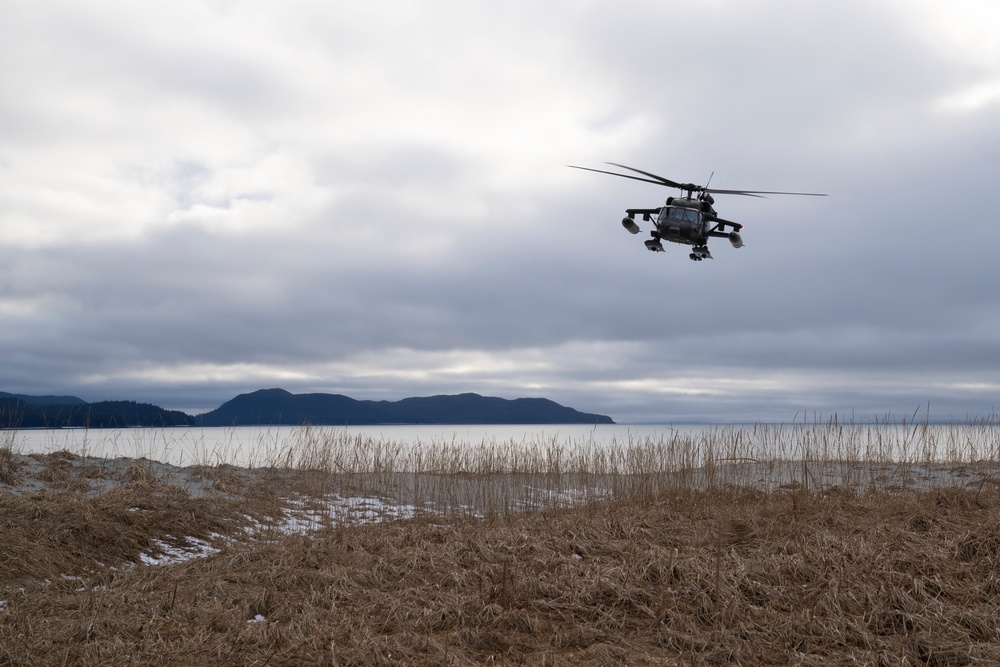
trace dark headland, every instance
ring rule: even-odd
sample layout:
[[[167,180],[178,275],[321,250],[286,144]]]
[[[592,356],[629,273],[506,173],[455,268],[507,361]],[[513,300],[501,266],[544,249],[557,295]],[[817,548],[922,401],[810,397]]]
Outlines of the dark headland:
[[[239,395],[212,411],[195,416],[145,403],[130,401],[105,401],[88,403],[74,396],[33,396],[0,392],[0,428],[50,428],[73,427],[105,428],[191,426],[366,425],[410,424],[417,425],[458,424],[614,424],[613,420],[605,415],[581,412],[543,398],[520,398],[511,400],[469,393],[408,398],[397,401],[357,400],[344,395],[319,393],[296,394],[275,387]]]
[[[410,398],[394,401],[357,400],[343,395],[317,393],[296,395],[281,389],[267,389],[240,395],[212,411],[198,416],[198,423],[207,426],[250,425],[296,425],[306,423],[318,425],[459,424],[614,424],[613,420],[605,415],[584,413],[543,398],[522,398],[510,400],[469,393]]]

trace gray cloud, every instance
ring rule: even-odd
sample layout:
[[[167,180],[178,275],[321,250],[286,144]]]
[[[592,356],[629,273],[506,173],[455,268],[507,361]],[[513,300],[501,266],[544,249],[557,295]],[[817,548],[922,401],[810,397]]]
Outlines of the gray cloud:
[[[0,111],[0,304],[3,390],[32,393],[76,393],[87,399],[134,398],[190,410],[210,409],[239,392],[270,386],[380,398],[472,391],[510,397],[540,395],[624,421],[788,419],[807,413],[907,414],[928,402],[941,417],[990,413],[1000,381],[999,315],[993,255],[1000,241],[993,174],[1000,150],[1000,79],[989,20],[972,20],[989,8],[969,0],[947,11],[925,3],[809,5],[775,0],[748,5],[732,2],[628,3],[605,7],[516,3],[486,9],[461,3],[350,9],[303,1],[275,8],[253,2],[135,7],[52,2],[12,8],[0,32],[13,66],[0,73],[5,105]],[[744,249],[716,244],[714,261],[694,264],[679,245],[655,256],[617,224],[625,207],[657,206],[672,192],[655,186],[564,168],[567,163],[598,167],[604,159],[634,165],[678,180],[711,181],[717,187],[829,192],[829,199],[719,197],[719,213],[746,224]]]

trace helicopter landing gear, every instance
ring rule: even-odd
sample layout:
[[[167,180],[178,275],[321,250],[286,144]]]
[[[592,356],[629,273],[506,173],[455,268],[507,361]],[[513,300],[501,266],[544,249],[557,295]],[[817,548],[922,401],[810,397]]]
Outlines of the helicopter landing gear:
[[[664,252],[664,249],[660,240],[658,239],[651,239],[645,241],[645,245],[648,250],[655,252]]]
[[[704,259],[714,259],[706,246],[695,246],[689,256],[692,261],[701,261]]]

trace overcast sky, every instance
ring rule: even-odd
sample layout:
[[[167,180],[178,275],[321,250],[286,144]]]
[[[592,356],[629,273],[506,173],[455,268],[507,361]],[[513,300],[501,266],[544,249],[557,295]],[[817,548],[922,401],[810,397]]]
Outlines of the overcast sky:
[[[990,415],[1000,404],[1000,6],[992,0],[782,0],[415,2],[41,0],[5,3],[0,36],[0,391],[75,395],[87,400],[133,399],[191,412],[209,410],[238,394],[269,387],[379,399],[471,392],[507,398],[539,396],[623,422],[788,421],[804,415],[907,416],[922,407],[938,418]],[[711,261],[692,262],[684,245],[653,253],[619,224],[625,208],[661,206],[670,189],[567,168],[567,163],[604,169],[609,160],[677,179],[726,188],[826,192],[827,198],[717,196],[718,214],[745,224],[741,250],[717,238]]]

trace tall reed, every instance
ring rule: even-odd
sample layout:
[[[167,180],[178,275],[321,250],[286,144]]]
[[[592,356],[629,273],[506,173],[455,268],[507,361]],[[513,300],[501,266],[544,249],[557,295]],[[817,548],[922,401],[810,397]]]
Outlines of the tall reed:
[[[330,493],[370,495],[428,510],[485,514],[595,502],[654,502],[672,490],[753,487],[768,491],[803,488],[823,492],[837,486],[857,490],[955,485],[960,468],[976,465],[982,470],[1000,462],[1000,427],[993,418],[964,424],[935,425],[923,420],[846,422],[836,417],[827,420],[786,424],[729,425],[689,432],[674,430],[657,437],[629,436],[605,442],[589,437],[539,440],[489,439],[471,443],[444,439],[404,442],[348,433],[340,429],[301,427],[292,445],[274,451],[262,465],[313,477]]]

